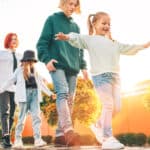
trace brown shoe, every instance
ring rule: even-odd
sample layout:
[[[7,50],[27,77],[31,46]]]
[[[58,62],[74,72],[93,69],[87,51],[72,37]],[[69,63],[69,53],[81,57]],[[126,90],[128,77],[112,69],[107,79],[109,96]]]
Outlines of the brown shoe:
[[[80,146],[80,135],[76,133],[72,130],[69,130],[69,131],[65,133],[66,146]]]
[[[56,136],[54,142],[55,146],[56,147],[61,147],[66,146],[65,136],[58,136],[57,138]]]

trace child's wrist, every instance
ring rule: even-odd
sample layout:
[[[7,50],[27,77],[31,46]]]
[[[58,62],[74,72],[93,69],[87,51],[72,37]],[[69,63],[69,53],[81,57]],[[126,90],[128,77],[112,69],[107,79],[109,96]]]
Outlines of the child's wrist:
[[[145,44],[144,47],[144,48],[148,48],[150,46],[150,42],[149,42]]]

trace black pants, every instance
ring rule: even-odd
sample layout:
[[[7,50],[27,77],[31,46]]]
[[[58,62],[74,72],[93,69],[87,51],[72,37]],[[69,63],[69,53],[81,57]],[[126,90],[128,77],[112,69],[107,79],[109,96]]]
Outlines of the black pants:
[[[2,136],[4,136],[6,134],[10,134],[10,131],[12,127],[14,119],[14,114],[16,106],[14,99],[14,92],[10,92],[6,91],[0,94],[0,116],[2,127]]]

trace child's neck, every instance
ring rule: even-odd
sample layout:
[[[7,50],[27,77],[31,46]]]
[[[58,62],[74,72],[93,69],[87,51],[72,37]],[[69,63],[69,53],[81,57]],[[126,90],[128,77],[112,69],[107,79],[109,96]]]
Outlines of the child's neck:
[[[106,35],[100,34],[94,34],[97,35],[104,36]]]

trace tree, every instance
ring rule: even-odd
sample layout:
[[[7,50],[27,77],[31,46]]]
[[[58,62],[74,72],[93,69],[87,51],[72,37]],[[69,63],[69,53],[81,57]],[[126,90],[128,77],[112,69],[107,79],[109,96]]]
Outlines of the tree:
[[[77,120],[76,119],[81,123],[87,126],[88,126],[92,123],[96,121],[100,113],[101,109],[101,105],[98,97],[95,91],[92,83],[91,80],[86,80],[79,78],[78,77],[76,92],[74,106],[73,116],[73,120]]]
[[[86,126],[87,126],[96,121],[98,116],[99,116],[101,109],[101,105],[98,97],[95,91],[92,83],[91,80],[86,80],[82,79],[79,77],[77,81],[76,93],[75,96],[73,113],[72,118],[73,122],[76,120],[85,125]],[[43,101],[41,104],[41,109],[47,120],[50,125],[56,125],[57,123],[58,118],[56,108],[56,95],[49,97],[47,95],[43,94]],[[54,91],[53,85],[51,84],[47,85],[49,86],[50,90]]]

